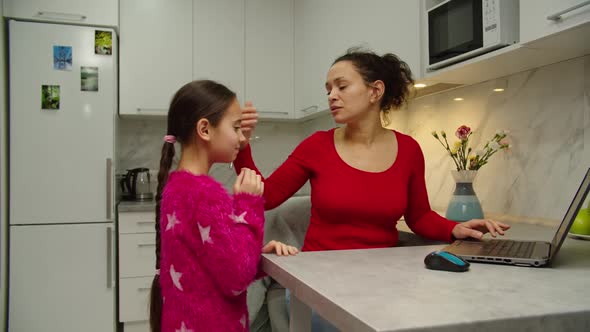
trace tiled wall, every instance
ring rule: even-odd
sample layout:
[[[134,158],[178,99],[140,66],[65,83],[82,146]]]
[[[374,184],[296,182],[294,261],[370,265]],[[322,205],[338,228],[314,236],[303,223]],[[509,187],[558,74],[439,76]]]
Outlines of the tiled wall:
[[[490,212],[551,219],[561,219],[582,177],[590,165],[590,55],[517,74],[498,80],[490,81],[414,100],[407,108],[392,114],[390,127],[412,136],[421,144],[426,160],[426,180],[432,206],[437,209],[445,208],[454,187],[450,174],[453,164],[446,152],[430,134],[434,130],[444,130],[451,135],[458,126],[464,124],[476,131],[472,138],[474,148],[481,147],[498,129],[509,130],[512,149],[492,156],[489,164],[481,169],[475,183],[475,189],[485,210]],[[329,114],[301,124],[271,123],[260,123],[254,135],[260,137],[253,142],[254,160],[266,176],[279,166],[300,141],[317,130],[324,130],[335,126]],[[157,169],[163,137],[165,133],[165,120],[141,120],[121,119],[119,126],[118,169],[141,166]],[[213,175],[228,186],[233,183],[234,175],[227,165],[217,165],[212,171]],[[500,93],[491,91],[499,83],[505,84],[506,91]],[[299,194],[309,193],[307,184]],[[460,95],[464,100],[460,102],[452,100]]]

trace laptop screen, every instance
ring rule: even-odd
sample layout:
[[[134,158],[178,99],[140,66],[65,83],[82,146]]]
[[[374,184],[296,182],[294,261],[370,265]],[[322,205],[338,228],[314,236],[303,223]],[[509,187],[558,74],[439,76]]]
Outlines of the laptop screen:
[[[556,233],[552,241],[551,248],[550,258],[553,258],[559,249],[563,242],[569,229],[575,218],[577,214],[584,202],[590,188],[590,168],[586,174],[580,186],[567,211],[563,219],[561,224]]]

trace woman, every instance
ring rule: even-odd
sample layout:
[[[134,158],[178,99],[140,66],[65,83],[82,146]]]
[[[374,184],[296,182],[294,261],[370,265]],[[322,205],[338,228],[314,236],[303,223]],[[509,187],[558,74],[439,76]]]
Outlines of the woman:
[[[306,181],[310,179],[312,207],[310,225],[305,238],[303,251],[389,247],[396,246],[398,235],[395,224],[403,215],[408,226],[417,234],[430,239],[447,241],[471,237],[479,239],[489,231],[494,238],[498,233],[502,235],[509,226],[492,220],[479,219],[458,223],[442,218],[430,208],[424,179],[424,157],[418,144],[412,137],[382,127],[380,113],[401,107],[407,100],[413,79],[408,65],[392,54],[379,55],[353,49],[335,60],[327,75],[326,87],[331,113],[336,123],[344,126],[326,131],[318,131],[302,142],[276,171],[265,180],[265,209],[271,209],[279,205],[295,193]],[[238,155],[235,162],[236,170],[245,167],[256,169],[251,156],[250,146],[248,144]],[[243,128],[248,137],[256,123],[255,109],[247,107],[243,111]]]
[[[326,87],[331,114],[335,122],[344,126],[326,131],[318,131],[300,143],[284,163],[264,181],[265,209],[271,209],[279,205],[291,196],[309,179],[311,186],[311,216],[302,251],[375,248],[396,246],[398,239],[396,223],[403,215],[407,224],[413,232],[429,239],[447,241],[472,237],[480,240],[487,231],[494,237],[508,229],[509,225],[485,219],[479,219],[458,223],[446,219],[432,211],[427,196],[424,159],[420,146],[412,137],[382,127],[380,113],[399,108],[407,101],[413,79],[409,66],[392,53],[379,56],[374,53],[352,49],[334,61],[327,74]],[[248,138],[256,124],[256,110],[249,104],[243,111],[242,129]],[[257,170],[252,159],[250,146],[246,145],[235,160],[236,170],[245,167]],[[311,320],[315,330],[329,331],[334,329],[316,316]]]

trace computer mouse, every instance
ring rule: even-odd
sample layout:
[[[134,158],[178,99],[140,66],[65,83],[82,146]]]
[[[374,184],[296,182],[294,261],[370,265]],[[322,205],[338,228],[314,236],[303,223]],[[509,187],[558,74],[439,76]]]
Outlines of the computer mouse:
[[[439,270],[457,272],[464,272],[468,270],[470,265],[468,262],[457,256],[448,252],[444,251],[435,251],[430,253],[425,257],[424,262],[426,268],[434,270]]]

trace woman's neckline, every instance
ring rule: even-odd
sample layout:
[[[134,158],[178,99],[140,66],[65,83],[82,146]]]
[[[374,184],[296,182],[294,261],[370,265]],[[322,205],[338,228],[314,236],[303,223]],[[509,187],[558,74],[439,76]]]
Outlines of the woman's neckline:
[[[390,132],[394,134],[397,144],[397,151],[394,162],[382,171],[372,172],[374,171],[369,171],[357,168],[347,163],[340,155],[336,147],[336,139],[335,134],[337,128],[333,128],[329,131],[331,131],[331,146],[333,151],[337,157],[338,160],[348,168],[361,173],[368,174],[374,174],[372,175],[382,174],[386,173],[392,170],[396,165],[399,159],[400,152],[400,148],[399,139],[400,136],[398,132],[392,129],[386,129]]]

